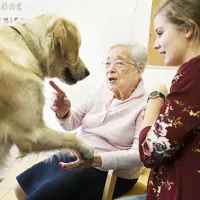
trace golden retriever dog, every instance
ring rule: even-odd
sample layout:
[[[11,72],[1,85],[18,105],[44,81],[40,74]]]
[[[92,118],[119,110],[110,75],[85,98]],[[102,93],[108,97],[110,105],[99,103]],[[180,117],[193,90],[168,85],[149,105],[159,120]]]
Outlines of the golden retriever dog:
[[[45,77],[55,78],[56,77],[68,84],[74,84],[88,76],[89,72],[82,61],[79,56],[80,36],[76,26],[68,20],[51,14],[45,14],[17,24],[13,27],[4,27],[0,28],[0,164],[1,166],[14,143],[18,148],[21,155],[24,156],[30,153],[38,153],[42,151],[69,149],[82,154],[84,159],[90,159],[93,154],[93,150],[83,142],[77,138],[75,134],[71,134],[60,131],[56,131],[48,128],[43,120],[43,108],[44,104],[43,87],[43,81]]]

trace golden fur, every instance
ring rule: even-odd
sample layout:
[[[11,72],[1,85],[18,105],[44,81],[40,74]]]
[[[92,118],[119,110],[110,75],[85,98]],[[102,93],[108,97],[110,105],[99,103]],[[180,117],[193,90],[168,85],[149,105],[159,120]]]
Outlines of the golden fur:
[[[94,151],[81,141],[73,134],[67,134],[63,132],[53,130],[47,127],[43,120],[43,108],[44,104],[43,87],[43,81],[46,76],[52,78],[56,77],[69,84],[74,84],[78,81],[84,79],[89,73],[79,56],[80,38],[77,28],[69,20],[53,15],[42,15],[17,25],[16,28],[22,26],[32,38],[36,49],[36,56],[29,48],[26,42],[22,36],[10,27],[6,27],[0,28],[0,165],[1,165],[13,144],[16,144],[21,154],[25,155],[29,153],[35,153],[57,149],[71,149],[76,151],[82,153],[84,158],[90,159]]]

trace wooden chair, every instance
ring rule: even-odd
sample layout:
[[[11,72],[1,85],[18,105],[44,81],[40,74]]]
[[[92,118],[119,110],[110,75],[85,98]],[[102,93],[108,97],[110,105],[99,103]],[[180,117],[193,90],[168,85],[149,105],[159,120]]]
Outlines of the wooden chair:
[[[117,199],[119,199],[134,196],[139,195],[146,194],[147,183],[150,171],[150,169],[144,168],[137,182],[132,189],[123,196]],[[102,200],[112,200],[112,198],[114,190],[117,177],[118,171],[116,170],[109,170],[107,177],[106,183],[104,188],[103,197],[102,195]]]

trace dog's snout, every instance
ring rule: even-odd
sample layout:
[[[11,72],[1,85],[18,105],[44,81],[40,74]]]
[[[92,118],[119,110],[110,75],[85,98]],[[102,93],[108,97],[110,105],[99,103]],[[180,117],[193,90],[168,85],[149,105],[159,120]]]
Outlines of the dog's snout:
[[[85,73],[86,77],[90,75],[90,73],[88,69],[86,69]]]

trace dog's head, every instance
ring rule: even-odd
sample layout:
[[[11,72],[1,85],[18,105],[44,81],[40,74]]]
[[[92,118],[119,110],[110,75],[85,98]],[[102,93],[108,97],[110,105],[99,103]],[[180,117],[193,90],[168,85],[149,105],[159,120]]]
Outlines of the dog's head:
[[[25,25],[33,34],[37,37],[40,48],[39,52],[40,52],[39,58],[42,63],[42,70],[45,76],[53,78],[55,77],[68,84],[74,84],[79,81],[85,78],[89,75],[89,72],[85,65],[79,56],[79,49],[81,44],[81,40],[79,32],[75,24],[68,20],[54,15],[50,15],[46,14],[47,15],[41,15],[35,18]]]

